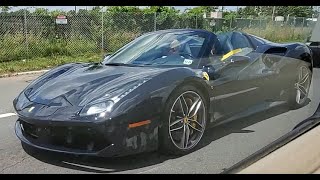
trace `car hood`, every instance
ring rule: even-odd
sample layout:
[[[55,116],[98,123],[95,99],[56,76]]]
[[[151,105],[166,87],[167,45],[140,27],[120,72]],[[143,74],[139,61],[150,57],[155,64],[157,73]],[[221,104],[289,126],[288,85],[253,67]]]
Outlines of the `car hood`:
[[[103,97],[108,98],[126,91],[145,78],[151,78],[167,70],[163,68],[142,67],[112,66],[107,66],[100,64],[68,64],[52,70],[38,78],[27,87],[24,92],[26,96],[30,101],[49,106],[83,106]]]

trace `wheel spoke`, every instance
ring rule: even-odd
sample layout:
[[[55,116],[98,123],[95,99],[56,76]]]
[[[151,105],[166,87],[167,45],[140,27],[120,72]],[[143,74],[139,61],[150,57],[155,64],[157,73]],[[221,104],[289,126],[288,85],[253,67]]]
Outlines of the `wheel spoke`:
[[[178,123],[182,121],[184,119],[180,118],[182,119],[179,119],[170,124],[170,127],[173,126]]]
[[[195,109],[197,104],[200,100],[200,98],[198,98],[191,106],[187,116],[190,116],[191,112]]]
[[[299,104],[300,104],[301,98],[301,91],[299,89],[297,92],[296,98],[296,102]]]
[[[183,116],[186,116],[186,113],[184,112],[186,112],[183,107],[182,102],[180,97],[179,99],[181,110],[183,114]]]
[[[297,84],[297,88],[303,95],[307,95],[307,91],[306,91],[305,87],[304,87],[298,83]]]
[[[302,80],[302,74],[303,76],[302,72],[303,70],[301,68],[299,75],[299,81]]]
[[[304,84],[309,78],[308,79],[309,75],[310,74],[306,74],[301,80],[299,83],[300,84]]]
[[[188,106],[183,95],[182,94],[180,98],[182,99],[182,100],[185,107],[185,110],[184,108],[185,116],[189,110]]]
[[[187,123],[191,128],[197,131],[202,133],[202,130],[199,130],[199,129],[192,126],[191,124]]]
[[[184,148],[187,148],[188,146],[189,141],[190,131],[189,126],[186,126],[186,131],[185,140],[185,144]]]
[[[201,106],[202,102],[201,99],[200,102],[199,100],[195,106],[195,109],[192,114],[187,117],[191,118],[196,115]]]
[[[185,141],[186,139],[185,134],[186,136],[186,126],[184,123],[183,128],[183,132],[180,143],[180,147],[184,148]]]
[[[170,132],[178,130],[183,128],[185,125],[180,126],[182,127],[175,128],[170,130]]]
[[[190,119],[188,119],[189,121],[194,122],[199,126],[202,128],[204,127],[196,120]]]

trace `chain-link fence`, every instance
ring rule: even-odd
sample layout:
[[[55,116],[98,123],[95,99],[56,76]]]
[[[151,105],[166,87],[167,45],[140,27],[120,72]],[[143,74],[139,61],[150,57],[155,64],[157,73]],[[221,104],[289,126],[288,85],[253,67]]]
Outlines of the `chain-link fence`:
[[[21,15],[0,15],[0,62],[38,57],[43,57],[57,55],[70,55],[75,56],[84,53],[98,53],[102,51],[113,52],[132,40],[144,33],[157,30],[189,28],[198,29],[204,29],[218,33],[233,30],[242,31],[257,35],[273,41],[305,41],[310,34],[316,22],[313,19],[289,17],[280,22],[272,21],[272,18],[260,17],[253,19],[240,19],[236,18],[222,19],[206,19],[201,16],[189,16],[185,14],[155,13],[143,14],[145,13],[120,13],[102,12],[96,15],[76,15],[67,17],[67,24],[55,24],[55,17],[25,14]]]

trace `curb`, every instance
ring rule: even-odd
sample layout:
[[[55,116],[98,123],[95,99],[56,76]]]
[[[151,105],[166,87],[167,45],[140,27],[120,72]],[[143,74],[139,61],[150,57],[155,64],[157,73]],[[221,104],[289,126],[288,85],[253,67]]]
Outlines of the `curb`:
[[[39,71],[34,71],[22,72],[18,73],[6,74],[0,75],[0,78],[4,78],[8,77],[19,76],[23,75],[36,74],[44,73],[50,70],[37,70]]]

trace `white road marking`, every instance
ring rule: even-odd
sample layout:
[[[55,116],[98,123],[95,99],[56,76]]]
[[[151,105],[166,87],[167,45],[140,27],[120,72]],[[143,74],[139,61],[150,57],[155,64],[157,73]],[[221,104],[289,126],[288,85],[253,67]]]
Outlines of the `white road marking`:
[[[11,116],[15,116],[17,114],[13,113],[7,113],[3,114],[0,114],[0,118],[10,117]]]

